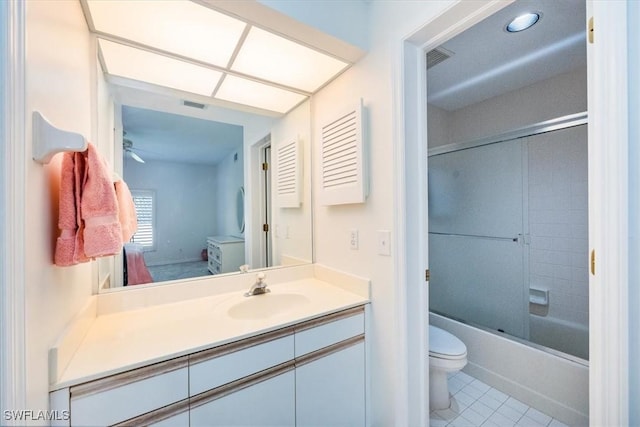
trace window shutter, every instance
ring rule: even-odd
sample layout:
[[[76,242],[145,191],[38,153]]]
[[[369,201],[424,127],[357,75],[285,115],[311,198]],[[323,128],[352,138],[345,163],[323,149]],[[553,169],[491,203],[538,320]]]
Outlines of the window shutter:
[[[130,241],[141,244],[143,247],[150,248],[154,248],[154,210],[155,194],[150,191],[132,191],[132,195],[137,215],[137,230]]]

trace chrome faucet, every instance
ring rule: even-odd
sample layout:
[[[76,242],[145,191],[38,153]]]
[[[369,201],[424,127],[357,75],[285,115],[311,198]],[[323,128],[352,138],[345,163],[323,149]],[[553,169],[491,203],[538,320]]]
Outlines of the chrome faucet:
[[[251,287],[244,295],[246,297],[264,294],[270,292],[270,289],[267,289],[267,284],[264,280],[266,276],[264,272],[259,272],[256,276],[256,281]]]

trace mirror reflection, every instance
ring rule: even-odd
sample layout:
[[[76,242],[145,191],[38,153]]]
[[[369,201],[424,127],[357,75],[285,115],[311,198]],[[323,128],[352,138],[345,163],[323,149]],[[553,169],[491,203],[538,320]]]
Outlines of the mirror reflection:
[[[233,240],[234,259],[227,261],[224,269],[215,263],[210,270],[214,273],[238,271],[239,266],[245,263],[243,230],[239,228],[237,218],[239,207],[236,200],[236,189],[244,185],[243,168],[243,128],[240,126],[127,106],[122,106],[123,142],[123,178],[131,189],[138,216],[138,231],[134,234],[131,244],[126,244],[123,264],[127,272],[141,270],[146,265],[154,282],[181,279],[206,275],[208,271],[208,256],[214,254],[207,244],[210,238],[216,238],[222,248]],[[124,285],[135,285],[144,282],[138,274],[124,275]],[[145,253],[143,259],[135,255],[141,250]],[[214,255],[221,260],[221,255],[218,250]]]
[[[121,120],[121,131],[115,131],[115,164],[121,163],[120,173],[131,190],[137,210],[138,230],[121,254],[110,262],[100,262],[101,278],[111,268],[110,289],[239,272],[242,264],[254,269],[312,262],[311,223],[309,120],[309,101],[304,103],[282,118],[266,116],[209,105],[193,114],[183,102],[178,108],[161,103],[146,103],[142,92],[123,88],[116,88],[116,117],[116,124]],[[302,147],[301,168],[302,202],[294,207],[284,207],[271,187],[277,184],[278,159],[270,160],[270,150],[296,139]],[[157,102],[159,94],[149,97]]]

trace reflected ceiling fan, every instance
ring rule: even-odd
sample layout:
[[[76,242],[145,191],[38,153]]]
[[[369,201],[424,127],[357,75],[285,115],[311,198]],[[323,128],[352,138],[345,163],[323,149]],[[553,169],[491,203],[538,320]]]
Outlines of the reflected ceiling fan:
[[[124,137],[125,135],[126,137],[126,131],[124,131],[123,134],[123,151],[136,161],[140,163],[145,163],[145,161],[138,155],[133,147],[133,142],[129,139]]]

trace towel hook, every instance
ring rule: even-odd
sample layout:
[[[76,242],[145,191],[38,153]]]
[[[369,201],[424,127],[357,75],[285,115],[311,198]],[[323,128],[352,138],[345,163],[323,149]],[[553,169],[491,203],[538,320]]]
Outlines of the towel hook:
[[[33,124],[33,133],[32,137],[33,149],[33,159],[42,164],[48,164],[54,155],[60,152],[70,151],[81,152],[87,150],[87,140],[80,134],[59,129],[54,126],[43,117],[38,111],[34,111],[32,116]]]

